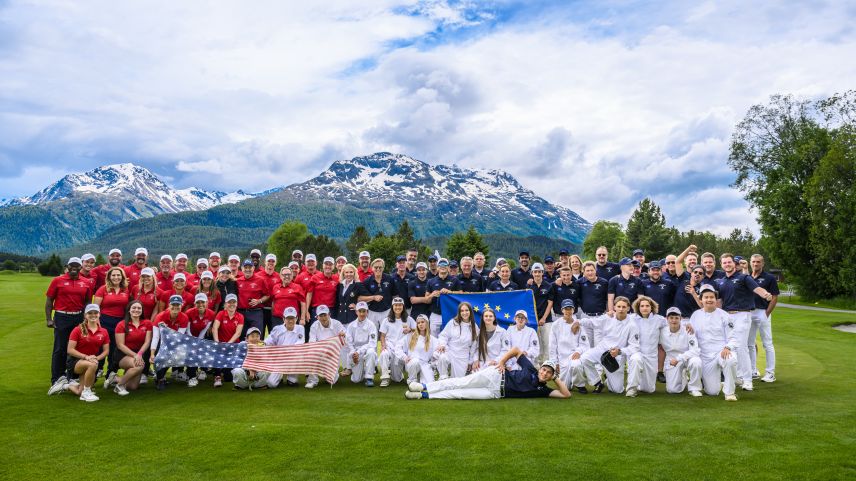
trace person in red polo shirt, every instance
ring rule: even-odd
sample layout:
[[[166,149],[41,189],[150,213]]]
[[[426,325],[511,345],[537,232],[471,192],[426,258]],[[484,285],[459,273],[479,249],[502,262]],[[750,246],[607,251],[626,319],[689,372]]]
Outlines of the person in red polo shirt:
[[[137,390],[145,368],[145,354],[148,350],[152,340],[153,331],[152,322],[143,318],[143,305],[140,301],[134,300],[128,305],[127,312],[123,321],[118,324],[115,329],[115,337],[117,345],[117,349],[123,356],[119,362],[119,366],[124,370],[124,375],[120,377],[115,377],[111,380],[115,384],[114,391],[121,396],[127,395],[129,390]]]
[[[95,267],[92,272],[95,279],[95,285],[93,291],[93,293],[105,283],[106,272],[112,267],[122,267],[122,252],[118,249],[114,248],[109,251],[107,263]]]
[[[188,316],[182,311],[182,307],[184,300],[180,295],[174,295],[169,298],[169,309],[162,312],[157,316],[153,322],[153,337],[150,358],[150,362],[154,363],[160,338],[159,327],[162,325],[167,328],[174,330],[180,333],[186,333],[189,323]],[[162,368],[156,371],[157,387],[158,392],[164,390],[166,386],[165,376],[168,368]]]
[[[208,261],[204,258],[199,258],[196,263],[196,272],[192,274],[186,274],[188,287],[194,290],[198,285],[200,281],[202,273],[208,271]],[[212,276],[216,276],[216,273],[212,273]]]
[[[362,251],[359,255],[359,262],[357,268],[357,275],[361,283],[366,279],[374,275],[373,271],[370,265],[371,259],[369,251]]]
[[[95,271],[96,257],[90,253],[86,253],[81,256],[82,266],[80,273],[80,277],[89,280],[92,287],[93,292],[97,291],[96,283],[96,279],[97,275]]]
[[[208,260],[208,267],[211,272],[216,276],[219,271],[221,262],[221,256],[219,252],[210,252]]]
[[[290,307],[294,308],[299,313],[303,313],[307,311],[306,302],[306,294],[302,287],[297,283],[293,281],[293,271],[287,267],[283,267],[280,271],[280,282],[274,285],[271,291],[272,303],[272,325],[275,327],[283,324],[284,312],[286,308]],[[301,320],[300,324],[305,326],[305,322]]]
[[[173,272],[172,270],[173,260],[172,256],[166,254],[161,256],[159,266],[159,270],[156,275],[156,280],[158,288],[162,291],[171,289]]]
[[[212,329],[212,335],[215,342],[238,343],[244,331],[245,323],[244,316],[237,311],[239,300],[235,294],[229,294],[225,296],[224,310],[217,313]],[[222,386],[224,372],[227,377],[231,378],[231,370],[218,368],[214,370],[215,378],[213,386],[218,387]],[[226,379],[228,383],[232,379]],[[250,262],[250,270],[252,266]]]
[[[180,253],[176,255],[174,265],[173,271],[173,275],[176,273],[183,273],[186,277],[190,275],[190,272],[187,271],[188,258],[187,254]]]
[[[265,280],[271,293],[274,286],[280,283],[280,274],[276,271],[277,255],[270,253],[265,256],[265,260],[263,268],[256,271],[256,276]],[[268,333],[270,333],[274,327],[272,323],[272,300],[268,299],[263,305],[263,312],[264,328],[259,331],[263,334],[266,327]]]
[[[67,379],[65,375],[66,367],[68,341],[73,329],[83,321],[83,309],[89,303],[93,293],[90,283],[79,276],[82,265],[80,258],[72,257],[67,262],[67,272],[53,279],[46,292],[45,313],[46,325],[53,330],[54,339],[51,360],[51,389],[60,388]]]
[[[144,311],[143,316],[144,319],[154,319],[161,310],[159,297],[161,293],[154,280],[155,273],[154,269],[147,267],[141,271],[140,280],[136,289],[130,291],[133,299],[138,300],[143,304]]]
[[[293,280],[302,286],[304,290],[308,292],[312,278],[317,272],[317,260],[315,254],[310,253],[306,257],[304,268],[297,276],[297,277]]]
[[[159,300],[161,308],[165,308],[172,296],[177,295],[183,299],[182,311],[186,310],[192,307],[194,302],[194,293],[187,289],[186,277],[185,274],[178,273],[174,275],[171,289],[161,292]]]
[[[141,272],[146,266],[147,262],[148,252],[146,248],[141,247],[136,249],[135,254],[135,259],[134,263],[124,268],[128,279],[128,287],[132,290],[137,286]]]
[[[79,396],[81,401],[92,402],[100,400],[92,391],[98,364],[109,354],[109,336],[106,330],[99,325],[100,306],[90,304],[84,307],[85,312],[84,321],[73,329],[68,340],[67,352],[68,356],[67,365],[68,378],[76,374],[80,376],[80,382],[63,382],[58,389],[51,389],[49,395],[58,394],[67,390]]]
[[[188,327],[190,335],[201,339],[208,338],[213,338],[210,331],[216,316],[216,313],[208,307],[210,304],[208,295],[200,292],[195,295],[194,302],[195,306],[185,312],[188,315],[189,323]],[[189,366],[187,370],[188,380],[188,387],[197,387],[198,381],[206,379],[206,374],[204,369],[200,370],[198,366]]]
[[[309,309],[308,322],[305,327],[308,333],[313,323],[317,320],[316,313],[317,307],[324,305],[331,311],[335,311],[336,307],[337,289],[339,280],[339,276],[334,271],[334,266],[335,260],[331,257],[327,257],[323,259],[322,267],[322,271],[312,276],[308,283],[306,303]],[[308,336],[306,336],[307,341],[308,343]]]
[[[266,278],[261,278],[255,275],[253,260],[247,259],[243,262],[242,271],[238,276],[236,280],[238,289],[238,310],[243,316],[248,330],[251,327],[256,327],[261,331],[264,327],[263,312],[262,308],[264,304],[270,297],[270,289]],[[243,332],[240,340],[244,339]]]
[[[219,311],[219,307],[221,303],[221,294],[214,279],[214,275],[209,271],[203,271],[201,275],[201,280],[200,282],[193,291],[198,296],[199,293],[206,295],[208,307],[214,311],[215,313]]]
[[[105,379],[105,389],[110,382],[110,379],[116,375],[120,358],[116,348],[116,341],[114,335],[116,326],[121,322],[125,315],[125,311],[130,299],[125,272],[122,268],[115,267],[108,270],[105,285],[98,289],[92,302],[100,306],[101,312],[100,323],[107,331],[110,336],[110,350],[107,362],[107,369]]]

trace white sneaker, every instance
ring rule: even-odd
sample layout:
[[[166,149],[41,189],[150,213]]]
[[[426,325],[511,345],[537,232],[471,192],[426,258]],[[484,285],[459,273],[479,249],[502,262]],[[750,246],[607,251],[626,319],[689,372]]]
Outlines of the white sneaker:
[[[691,390],[690,392],[689,390],[689,395],[693,397],[702,397],[702,393],[699,391],[695,390]]]
[[[118,384],[113,388],[114,392],[120,396],[126,396],[130,393],[127,390],[123,385]]]
[[[737,401],[737,396],[734,394],[730,394],[732,395],[725,395],[725,401]]]
[[[79,398],[81,400],[87,402],[94,402],[99,400],[99,397],[95,395],[95,393],[89,389],[84,389],[81,394]]]
[[[626,397],[636,397],[638,392],[637,389],[633,388],[629,388],[626,392]]]
[[[50,396],[62,393],[68,388],[68,383],[67,379],[63,376],[58,379],[51,387],[48,392],[49,397]]]
[[[188,381],[188,377],[186,373],[184,372],[180,372],[175,375],[175,380],[180,382],[184,382]]]
[[[207,377],[207,375],[205,371],[204,370],[200,370],[196,376],[199,381],[204,381]]]
[[[424,386],[422,383],[414,382],[410,382],[408,385],[408,389],[412,392],[420,392],[424,390]]]
[[[735,386],[741,386],[744,382],[742,378],[735,378]]]
[[[390,380],[387,378],[383,379],[381,379],[380,386],[381,387],[388,387],[390,383]]]
[[[753,371],[752,376],[752,380],[757,379],[761,377],[759,372],[757,371]]]
[[[105,390],[108,390],[115,385],[116,385],[116,379],[117,375],[115,372],[111,372],[107,377],[108,378],[105,378],[103,386]]]
[[[753,385],[751,381],[747,381],[743,383],[741,387],[744,391],[753,391]]]
[[[144,374],[140,376],[139,385],[146,384],[148,381],[148,377]]]
[[[405,392],[405,398],[409,400],[417,400],[421,398],[422,398],[422,393],[420,392],[409,391],[411,390]]]
[[[222,380],[221,376],[215,376],[214,382],[213,385],[215,387],[221,387],[222,385]]]
[[[305,386],[305,388],[310,389],[312,389],[316,387],[316,383],[312,382],[307,382]]]
[[[193,388],[191,387],[195,387],[198,385],[198,381],[197,378],[190,378],[187,383],[188,387]]]
[[[776,380],[774,373],[770,372],[772,373],[766,373],[764,377],[760,379],[762,382],[769,383],[775,382]]]

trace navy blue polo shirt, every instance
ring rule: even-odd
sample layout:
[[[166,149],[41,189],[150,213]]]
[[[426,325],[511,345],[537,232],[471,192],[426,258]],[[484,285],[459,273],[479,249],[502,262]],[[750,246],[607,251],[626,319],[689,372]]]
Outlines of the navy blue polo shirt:
[[[643,289],[643,293],[657,302],[659,307],[658,314],[662,316],[666,316],[666,310],[673,305],[675,294],[676,286],[671,279],[666,280],[662,278],[656,282],[649,278],[642,281]]]
[[[400,277],[397,270],[390,274],[391,277],[395,286],[396,295],[397,295],[403,298],[407,309],[411,308],[410,298],[408,294],[409,290],[409,282],[416,276],[406,273],[404,277]]]
[[[532,290],[534,298],[538,320],[547,312],[547,307],[548,303],[551,299],[552,284],[544,278],[540,286],[536,285],[534,282],[526,288]],[[546,322],[552,322],[552,316],[548,316]]]
[[[548,272],[545,267],[544,276],[544,278],[548,280],[552,283],[553,282],[560,277],[560,273],[558,269],[554,269],[552,273]]]
[[[484,279],[473,271],[472,270],[470,277],[466,277],[463,273],[459,274],[457,277],[460,283],[461,290],[465,292],[483,292],[485,288],[485,283]]]
[[[390,275],[384,273],[379,283],[374,276],[370,276],[360,283],[358,292],[358,296],[364,296],[383,295],[382,301],[372,301],[368,302],[369,310],[375,312],[383,312],[391,309],[391,300],[397,293],[394,283]]]
[[[703,276],[699,284],[709,284],[714,286],[718,288],[719,284],[715,281],[724,277],[725,277],[725,273],[720,270],[715,270],[712,275],[713,276],[708,277],[706,273]]]
[[[613,294],[617,297],[621,296],[625,297],[630,301],[631,305],[639,295],[643,293],[642,281],[638,278],[632,275],[626,279],[622,276],[616,276],[609,280],[608,287],[608,293]]]
[[[595,264],[597,276],[602,278],[608,281],[613,277],[620,274],[620,266],[616,263],[610,262],[606,262],[603,266],[597,263]]]
[[[525,289],[527,285],[529,279],[532,279],[531,268],[525,271],[519,267],[512,270],[511,273],[510,280],[516,283],[521,288]]]
[[[770,273],[762,271],[758,277],[752,276],[753,278],[759,286],[765,289],[771,294],[777,296],[780,294],[780,290],[779,290],[776,277]],[[755,295],[755,309],[767,309],[770,303],[760,296]]]
[[[671,278],[672,282],[676,283],[673,301],[673,306],[674,306],[681,310],[682,317],[687,318],[691,317],[692,313],[699,309],[699,307],[694,297],[686,292],[686,286],[690,284],[691,274],[688,272],[683,272],[681,276]],[[697,296],[699,292],[699,285],[693,287]]]
[[[491,271],[486,265],[481,271],[476,268],[474,266],[472,272],[479,275],[480,276],[484,279],[488,279],[487,278]]]
[[[570,285],[559,285],[554,282],[551,286],[551,298],[553,302],[553,312],[558,315],[562,315],[562,310],[561,305],[564,300],[569,299],[573,300],[575,306],[579,305],[579,286],[578,281],[572,280]]]
[[[596,281],[591,281],[584,277],[577,281],[580,301],[578,305],[579,309],[588,314],[601,314],[607,311],[608,280],[598,277]]]
[[[758,287],[757,283],[751,276],[741,273],[735,273],[730,276],[724,276],[716,281],[719,286],[720,299],[722,300],[722,309],[726,311],[750,311],[755,309],[755,300],[756,294],[752,291]]]
[[[520,370],[506,370],[504,374],[504,398],[530,398],[549,397],[553,390],[544,383],[540,382],[538,376],[538,370],[524,354],[516,359]]]
[[[444,279],[437,276],[429,279],[427,284],[426,293],[431,293],[443,289],[447,289],[451,291],[460,291],[460,281],[455,277],[448,275]],[[439,301],[439,297],[434,297],[432,301],[430,309],[432,314],[441,314],[441,310]]]
[[[413,297],[424,297],[426,294],[427,284],[429,279],[421,280],[416,275],[408,284],[408,298]],[[419,314],[430,315],[430,304],[425,304],[420,303],[416,304],[413,304],[409,315],[415,319]]]
[[[509,283],[507,286],[503,287],[500,280],[497,279],[490,283],[487,290],[492,292],[509,291],[518,290],[519,286],[513,281],[509,281]]]
[[[430,279],[438,276],[438,273],[432,273],[429,268],[427,271],[427,277]]]

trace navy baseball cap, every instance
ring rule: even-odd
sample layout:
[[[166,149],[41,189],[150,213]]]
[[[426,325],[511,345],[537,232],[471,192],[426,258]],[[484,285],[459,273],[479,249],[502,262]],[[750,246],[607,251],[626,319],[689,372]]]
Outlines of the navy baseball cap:
[[[431,255],[428,257],[428,261],[437,261],[438,259],[439,258],[435,255]]]
[[[254,266],[254,264],[252,260],[251,259],[247,259],[243,261],[243,266]]]
[[[649,263],[649,269],[660,269],[661,267],[661,266],[660,262],[656,261],[653,261]]]
[[[622,266],[626,265],[630,265],[632,261],[629,258],[625,257],[619,261],[619,265]]]
[[[449,262],[449,266],[452,267],[458,267],[458,262],[454,260],[452,260]]]
[[[644,253],[643,249],[635,249],[632,254],[633,256],[640,255],[644,255]]]
[[[570,250],[562,248],[564,249],[559,250],[559,255],[569,255],[569,251]]]
[[[737,255],[735,256],[734,257],[734,261],[738,263],[742,261],[744,257]]]
[[[571,299],[566,299],[562,301],[561,306],[562,309],[569,308],[574,308],[575,306],[574,301]]]
[[[545,256],[544,261],[545,265],[547,263],[554,263],[555,261],[553,257],[551,256]]]
[[[630,264],[635,267],[637,267],[641,265],[640,262],[634,259],[635,260],[631,260]]]
[[[524,256],[522,255],[530,256],[530,253],[526,250],[520,250],[519,252],[519,256]]]
[[[406,257],[404,255],[400,255],[396,257],[396,262],[406,261]]]

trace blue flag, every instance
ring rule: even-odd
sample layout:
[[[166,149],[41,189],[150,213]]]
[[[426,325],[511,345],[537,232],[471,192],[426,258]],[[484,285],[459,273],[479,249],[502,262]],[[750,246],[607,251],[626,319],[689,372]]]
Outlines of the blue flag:
[[[473,306],[475,317],[480,326],[482,312],[489,306],[496,314],[498,324],[506,328],[514,323],[514,315],[517,310],[526,310],[529,326],[537,330],[537,321],[534,297],[530,289],[525,290],[479,293],[440,294],[440,302],[443,326],[456,316],[459,303],[468,302]]]
[[[201,339],[160,326],[160,344],[155,359],[155,365],[156,369],[171,367],[237,368],[241,367],[247,354],[247,347],[246,342],[236,343],[221,343],[205,339]]]

